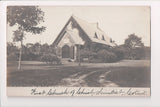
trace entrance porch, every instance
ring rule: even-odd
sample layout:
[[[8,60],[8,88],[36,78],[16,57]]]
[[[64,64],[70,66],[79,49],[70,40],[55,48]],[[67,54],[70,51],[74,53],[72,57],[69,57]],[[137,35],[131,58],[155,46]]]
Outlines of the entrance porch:
[[[77,45],[70,46],[68,45],[64,45],[61,49],[61,58],[64,59],[71,59],[76,60],[77,59],[77,55],[78,49]]]

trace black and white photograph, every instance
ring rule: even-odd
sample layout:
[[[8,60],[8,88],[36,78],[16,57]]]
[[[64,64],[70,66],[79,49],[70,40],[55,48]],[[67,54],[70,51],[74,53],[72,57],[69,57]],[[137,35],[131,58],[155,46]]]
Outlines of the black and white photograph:
[[[95,6],[78,5],[72,6],[50,6],[36,5],[28,6],[12,5],[6,7],[6,28],[6,48],[7,52],[6,58],[7,62],[6,66],[7,84],[7,95],[10,96],[150,96],[151,82],[151,48],[150,44],[151,30],[151,10],[149,6]]]

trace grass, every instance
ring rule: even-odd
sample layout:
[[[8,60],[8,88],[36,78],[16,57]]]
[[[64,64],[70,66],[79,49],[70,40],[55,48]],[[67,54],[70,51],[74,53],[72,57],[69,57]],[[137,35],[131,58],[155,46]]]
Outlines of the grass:
[[[17,68],[17,62],[8,62],[7,65],[7,86],[14,86],[12,87],[21,86],[25,87],[30,86],[46,86],[44,87],[53,86],[70,86],[67,84],[72,84],[72,82],[76,82],[71,80],[76,79],[78,79],[77,84],[81,82],[82,78],[84,82],[80,85],[75,85],[78,86],[85,86],[83,85],[90,87],[96,87],[111,86],[108,84],[117,84],[114,86],[125,87],[150,87],[150,79],[151,75],[150,70],[150,62],[146,60],[141,60],[133,61],[129,60],[125,60],[120,62],[114,63],[99,63],[95,64],[89,63],[82,63],[82,66],[78,66],[78,64],[76,63],[70,63],[62,65],[48,65],[44,63],[40,62],[32,61],[23,61],[22,64],[22,69],[20,72]],[[63,82],[68,79],[71,81],[66,81],[64,84]],[[103,76],[102,80],[101,76]],[[102,82],[99,81],[101,80]]]
[[[105,76],[105,80],[112,82],[116,84],[121,87],[150,87],[150,68],[146,67],[147,68],[141,67],[113,67],[107,69],[111,72],[109,73]],[[104,84],[99,84],[97,80],[96,81],[97,76],[103,75],[106,72],[105,69],[101,69],[96,75],[96,73],[91,75],[86,78],[87,83],[91,83],[87,85],[92,86],[98,86],[98,87]]]

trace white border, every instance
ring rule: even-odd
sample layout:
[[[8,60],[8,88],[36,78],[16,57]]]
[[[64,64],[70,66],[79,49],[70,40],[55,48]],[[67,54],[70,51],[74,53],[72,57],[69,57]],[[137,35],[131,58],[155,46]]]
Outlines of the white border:
[[[59,107],[65,106],[70,107],[83,107],[87,106],[98,107],[107,107],[105,106],[114,107],[128,106],[131,107],[143,107],[141,106],[148,107],[159,107],[160,105],[160,100],[159,102],[160,94],[160,71],[159,67],[160,49],[159,50],[160,44],[160,2],[156,1],[137,1],[133,2],[129,1],[106,1],[108,2],[103,1],[97,2],[99,1],[59,1],[61,2],[55,1],[54,2],[48,1],[43,1],[39,2],[35,1],[34,2],[22,1],[18,2],[18,1],[14,2],[10,1],[6,2],[2,1],[0,5],[0,58],[0,63],[1,81],[1,99],[2,107],[32,107],[36,106],[41,107],[54,107],[52,106]],[[5,49],[6,45],[5,41],[6,39],[6,27],[6,23],[5,10],[7,5],[18,5],[16,4],[21,5],[73,5],[115,5],[120,5],[125,6],[123,5],[132,6],[151,6],[151,47],[152,53],[151,51],[152,56],[151,63],[151,80],[152,84],[151,89],[151,97],[146,97],[148,98],[142,97],[35,97],[37,98],[29,97],[7,97],[6,94],[6,71],[5,73],[6,65],[6,60],[5,62],[6,57],[6,53]]]

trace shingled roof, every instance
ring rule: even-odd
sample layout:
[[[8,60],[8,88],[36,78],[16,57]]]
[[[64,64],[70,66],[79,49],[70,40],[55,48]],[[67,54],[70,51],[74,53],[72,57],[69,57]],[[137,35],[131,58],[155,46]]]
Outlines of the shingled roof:
[[[98,27],[98,23],[89,23],[86,21],[79,18],[75,16],[72,16],[80,26],[85,32],[92,41],[95,42],[108,45],[113,46],[115,46],[115,43],[110,42],[113,40],[111,38],[107,36],[107,34]]]
[[[72,19],[72,17],[81,28],[92,42],[103,44],[111,46],[116,46],[116,45],[114,42],[113,43],[111,38],[107,36],[107,34],[98,27],[98,23],[88,23],[88,22],[73,15],[72,15],[70,19]],[[68,21],[67,24],[65,26],[70,23]],[[57,38],[55,41],[57,41],[58,37]],[[62,31],[64,30],[63,28]]]

